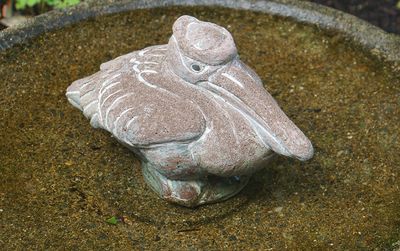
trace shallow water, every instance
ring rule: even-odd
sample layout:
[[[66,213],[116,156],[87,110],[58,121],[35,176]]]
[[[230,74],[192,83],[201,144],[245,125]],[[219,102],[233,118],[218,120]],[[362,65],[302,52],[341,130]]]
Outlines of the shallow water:
[[[18,46],[0,53],[0,245],[9,249],[50,249],[111,248],[162,249],[180,247],[187,249],[259,249],[280,250],[286,248],[311,249],[353,249],[394,248],[393,243],[400,240],[400,173],[399,168],[400,74],[393,71],[390,65],[382,63],[348,43],[339,35],[264,14],[214,8],[171,8],[136,11],[98,18],[60,30],[47,33],[23,46]],[[250,183],[238,196],[225,202],[193,209],[182,208],[160,200],[144,183],[137,159],[106,132],[92,129],[82,114],[68,103],[64,95],[66,87],[73,81],[97,71],[101,63],[125,53],[151,45],[167,43],[173,21],[182,14],[188,14],[223,25],[231,31],[236,41],[242,60],[254,68],[283,109],[313,142],[316,152],[315,157],[306,163],[278,157],[252,179]],[[124,220],[113,226],[105,222],[112,215]]]

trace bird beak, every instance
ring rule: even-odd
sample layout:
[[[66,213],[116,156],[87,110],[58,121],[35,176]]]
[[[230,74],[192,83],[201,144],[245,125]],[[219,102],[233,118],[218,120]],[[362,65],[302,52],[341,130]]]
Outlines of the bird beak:
[[[313,148],[311,142],[291,120],[286,116],[272,96],[265,90],[260,79],[256,73],[238,59],[234,59],[231,63],[211,76],[208,81],[197,83],[201,86],[208,90],[217,98],[229,104],[234,109],[245,117],[264,145],[279,154],[296,158],[303,161],[310,159],[313,155]]]

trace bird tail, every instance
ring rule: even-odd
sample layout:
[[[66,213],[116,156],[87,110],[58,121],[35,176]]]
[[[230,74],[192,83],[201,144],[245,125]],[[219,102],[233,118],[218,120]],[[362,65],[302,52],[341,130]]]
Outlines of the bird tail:
[[[80,88],[81,84],[80,83],[83,79],[73,82],[69,87],[68,87],[66,92],[66,96],[69,102],[76,108],[82,111],[83,109],[81,105],[80,104]]]
[[[75,107],[82,111],[87,118],[90,119],[90,122],[93,127],[101,127],[98,117],[98,93],[99,93],[97,81],[95,79],[94,75],[81,79],[74,82],[68,87],[66,92],[66,96],[69,102]]]

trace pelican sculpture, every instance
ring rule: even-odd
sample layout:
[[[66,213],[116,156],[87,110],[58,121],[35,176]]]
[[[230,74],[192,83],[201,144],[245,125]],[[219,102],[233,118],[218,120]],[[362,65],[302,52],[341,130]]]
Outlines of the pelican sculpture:
[[[263,167],[275,153],[305,161],[313,157],[313,147],[309,140],[284,113],[273,98],[264,88],[262,82],[255,72],[240,60],[231,34],[224,28],[212,23],[202,21],[190,16],[180,16],[173,25],[173,34],[166,45],[153,46],[121,56],[100,66],[100,71],[92,75],[74,82],[68,87],[66,95],[71,104],[82,111],[93,127],[107,130],[120,142],[134,152],[142,160],[142,170],[146,182],[161,198],[189,207],[224,200],[237,194],[246,184],[253,173]]]

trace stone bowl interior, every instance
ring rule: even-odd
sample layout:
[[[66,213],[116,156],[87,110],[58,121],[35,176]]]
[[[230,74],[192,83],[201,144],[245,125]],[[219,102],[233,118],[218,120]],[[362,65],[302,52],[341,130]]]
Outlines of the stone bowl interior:
[[[42,15],[21,26],[0,32],[0,145],[0,226],[4,238],[0,242],[11,249],[78,249],[82,247],[101,248],[171,249],[175,247],[211,249],[247,249],[285,249],[388,249],[400,247],[400,193],[399,148],[400,38],[347,14],[307,2],[291,1],[217,1],[86,1],[75,7]],[[236,197],[225,202],[189,209],[169,204],[157,198],[144,183],[136,157],[105,132],[92,129],[86,119],[69,105],[65,97],[65,89],[73,81],[97,71],[100,64],[120,55],[152,45],[166,43],[171,33],[171,24],[179,15],[188,14],[220,24],[232,32],[242,59],[259,74],[267,90],[271,93],[288,116],[309,136],[315,147],[315,158],[305,163],[278,157],[262,171],[257,173],[248,186]],[[107,222],[113,215],[117,220],[116,226]]]

